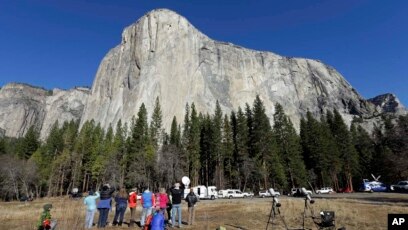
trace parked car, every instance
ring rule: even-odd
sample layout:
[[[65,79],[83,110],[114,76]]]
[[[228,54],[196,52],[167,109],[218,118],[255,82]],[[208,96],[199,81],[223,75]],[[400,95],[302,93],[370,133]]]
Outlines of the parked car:
[[[392,191],[403,192],[408,192],[408,181],[400,181],[395,185],[391,185],[390,188]]]
[[[322,187],[321,189],[317,190],[316,191],[317,194],[329,194],[334,192],[334,190],[330,187]]]
[[[228,196],[227,197],[228,193],[228,189],[226,190],[219,190],[218,193],[218,197],[221,198],[227,198]]]
[[[268,197],[274,196],[279,197],[280,195],[280,193],[271,188],[268,190],[264,190],[259,192],[259,197],[263,198]]]
[[[239,190],[230,189],[232,190],[228,190],[227,195],[228,199],[235,198],[246,198],[247,196],[247,195],[243,193]]]
[[[254,194],[252,193],[244,192],[244,193],[239,190],[239,189],[229,189],[225,190],[219,190],[218,193],[218,197],[221,198],[226,198],[230,199],[235,198],[240,198],[253,197]]]
[[[367,179],[363,179],[363,183],[360,186],[359,190],[362,192],[385,192],[388,190],[388,186],[387,185],[383,183],[378,181],[379,180],[370,181]]]
[[[308,190],[307,190],[303,188],[292,188],[291,190],[291,194],[289,195],[296,197],[302,197],[308,195],[312,195],[312,191]],[[303,193],[302,190],[303,189],[306,191],[306,194]]]
[[[252,197],[250,198],[254,197],[254,193],[250,192],[243,192],[244,196],[244,198],[248,197]]]

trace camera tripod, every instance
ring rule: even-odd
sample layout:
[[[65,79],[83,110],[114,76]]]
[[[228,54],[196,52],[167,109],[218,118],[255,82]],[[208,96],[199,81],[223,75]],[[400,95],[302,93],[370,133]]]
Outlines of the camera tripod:
[[[282,206],[281,205],[276,197],[274,195],[272,202],[272,204],[268,220],[266,228],[266,230],[268,230],[269,225],[270,223],[272,228],[273,226],[273,222],[277,217],[278,216],[280,217],[285,227],[285,229],[288,229],[285,221],[283,217],[283,216],[280,215],[280,210],[278,209]]]
[[[306,197],[305,200],[304,210],[303,215],[302,227],[300,228],[288,228],[288,227],[284,218],[281,214],[280,211],[281,204],[278,201],[276,197],[273,198],[273,199],[270,213],[266,228],[266,230],[268,230],[269,225],[270,223],[272,228],[273,228],[274,220],[279,216],[283,223],[285,228],[285,230],[313,230],[310,228],[305,228],[305,220],[307,216],[307,212],[309,209],[312,218],[312,220],[314,216],[314,212],[310,205],[314,203],[314,200],[311,200],[310,197]]]

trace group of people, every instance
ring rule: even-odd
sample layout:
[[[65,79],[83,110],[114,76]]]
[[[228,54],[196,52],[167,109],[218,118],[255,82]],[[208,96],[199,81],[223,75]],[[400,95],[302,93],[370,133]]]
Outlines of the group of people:
[[[184,197],[184,191],[177,182],[167,193],[165,188],[160,188],[158,193],[154,193],[147,189],[141,194],[140,204],[142,207],[140,222],[142,229],[161,230],[165,230],[165,212],[168,216],[167,220],[171,227],[182,227],[182,210],[181,203]],[[125,212],[129,206],[130,210],[130,218],[129,227],[135,226],[135,220],[137,201],[137,189],[135,188],[128,194],[124,188],[121,188],[113,198],[114,189],[107,184],[102,187],[100,192],[89,191],[88,195],[84,200],[86,208],[85,228],[90,229],[93,225],[93,221],[96,210],[100,211],[97,226],[99,228],[103,228],[107,225],[107,221],[109,212],[112,208],[112,201],[115,201],[115,213],[112,225],[122,226]],[[188,210],[189,214],[188,223],[191,226],[194,222],[195,212],[194,208],[198,200],[192,188],[184,200],[188,203]],[[177,223],[176,216],[178,217]]]

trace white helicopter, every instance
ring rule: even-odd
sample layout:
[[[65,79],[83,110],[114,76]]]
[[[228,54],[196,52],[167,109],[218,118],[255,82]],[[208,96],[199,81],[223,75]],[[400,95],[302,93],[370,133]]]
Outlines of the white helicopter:
[[[377,176],[379,177],[375,177],[372,173],[371,175],[374,180],[372,181],[367,180],[369,179],[363,179],[363,183],[361,185],[359,190],[365,192],[385,192],[388,190],[388,186],[385,184],[379,181],[381,175]]]

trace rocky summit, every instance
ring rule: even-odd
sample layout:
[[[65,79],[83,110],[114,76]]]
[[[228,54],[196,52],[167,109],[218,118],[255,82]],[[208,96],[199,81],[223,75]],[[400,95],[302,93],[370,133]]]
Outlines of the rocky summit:
[[[180,15],[167,9],[158,9],[148,13],[123,31],[121,43],[109,51],[102,61],[98,69],[91,91],[80,89],[65,91],[55,90],[51,97],[43,90],[14,84],[3,87],[0,92],[0,128],[6,130],[6,136],[21,136],[30,124],[37,124],[41,129],[42,136],[46,135],[55,120],[81,119],[81,123],[93,119],[107,129],[110,124],[115,125],[120,118],[123,122],[129,122],[136,113],[143,102],[150,114],[153,110],[155,100],[158,96],[162,107],[164,128],[169,129],[173,116],[182,122],[186,103],[194,103],[199,112],[213,113],[217,99],[224,113],[228,113],[247,103],[251,105],[257,94],[263,100],[267,114],[272,119],[275,103],[280,103],[298,129],[301,117],[309,110],[316,118],[326,111],[336,108],[349,124],[354,117],[364,118],[366,122],[384,112],[390,112],[389,106],[395,106],[394,102],[398,102],[398,112],[406,113],[405,109],[394,96],[385,106],[375,100],[366,100],[333,68],[316,60],[284,57],[274,53],[248,49],[228,43],[213,40],[199,31]]]

